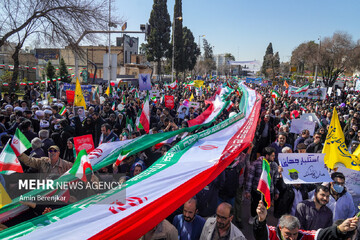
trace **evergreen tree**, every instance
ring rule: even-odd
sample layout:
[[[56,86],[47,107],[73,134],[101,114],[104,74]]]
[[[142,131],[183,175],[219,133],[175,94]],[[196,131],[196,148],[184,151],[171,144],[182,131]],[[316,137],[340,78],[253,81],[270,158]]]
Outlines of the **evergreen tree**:
[[[270,42],[266,50],[264,57],[263,64],[261,70],[261,72],[266,76],[264,77],[269,77],[269,73],[272,72],[273,72],[274,56],[273,51],[272,43]],[[279,64],[280,66],[280,63]]]
[[[175,44],[174,45],[174,68],[176,72],[176,76],[178,76],[178,72],[182,72],[185,71],[184,57],[184,48],[183,37],[182,16],[182,0],[175,0],[174,11],[173,29],[174,33],[174,38],[173,40]]]
[[[169,14],[167,10],[167,0],[154,0],[153,7],[150,16],[149,23],[151,28],[150,33],[147,38],[148,42],[146,49],[146,55],[148,60],[157,62],[157,72],[159,76],[161,72],[161,59],[164,57],[169,57],[171,53],[170,48],[171,50],[170,39],[170,29],[171,25],[170,18]]]
[[[46,67],[46,72],[47,78],[48,78],[52,81],[53,78],[55,78],[55,69],[51,62],[52,61],[48,61],[48,63]]]
[[[213,54],[213,50],[212,48],[205,38],[203,40],[204,58],[205,74],[209,69],[210,71],[216,68],[216,64],[214,60]]]
[[[273,66],[274,74],[277,76],[280,72],[280,59],[279,54],[277,51],[274,56],[273,64],[272,68]]]
[[[68,69],[65,62],[63,58],[61,58],[60,63],[59,71],[59,75],[62,81],[65,82],[69,82],[67,83],[71,82],[71,79],[68,78]]]
[[[184,26],[183,31],[184,53],[184,56],[186,56],[184,59],[184,66],[185,70],[187,70],[192,71],[194,68],[196,64],[197,59],[200,54],[200,50],[197,45],[195,41],[195,39],[191,30]]]

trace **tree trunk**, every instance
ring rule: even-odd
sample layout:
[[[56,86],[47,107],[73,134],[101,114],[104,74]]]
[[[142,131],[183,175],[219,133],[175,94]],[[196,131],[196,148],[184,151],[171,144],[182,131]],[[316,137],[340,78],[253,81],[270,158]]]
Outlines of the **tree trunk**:
[[[160,80],[161,72],[161,60],[160,58],[157,62],[157,68],[158,80]]]
[[[21,47],[21,46],[19,43],[15,48],[15,50],[12,56],[12,58],[14,62],[14,66],[12,78],[10,85],[9,92],[9,94],[14,93],[15,93],[15,85],[16,85],[19,73],[19,54]]]

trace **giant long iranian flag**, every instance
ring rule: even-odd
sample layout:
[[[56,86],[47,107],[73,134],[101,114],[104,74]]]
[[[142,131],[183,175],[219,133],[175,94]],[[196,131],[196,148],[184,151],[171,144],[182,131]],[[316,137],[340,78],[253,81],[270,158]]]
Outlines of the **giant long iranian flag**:
[[[225,89],[219,88],[218,92],[208,101],[213,102],[212,112],[209,115],[205,112],[196,118],[202,119],[198,121],[199,125],[195,125],[187,128],[182,128],[178,130],[169,132],[153,134],[149,135],[149,134],[144,135],[135,139],[118,142],[108,143],[101,144],[98,148],[89,153],[89,158],[94,171],[96,171],[112,164],[121,156],[130,156],[150,147],[161,142],[172,138],[182,133],[191,132],[204,126],[209,126],[225,108],[228,102],[225,101],[226,97],[231,93],[231,89],[223,88]],[[16,197],[12,203],[0,209],[0,223],[3,223],[27,210],[28,207],[19,203],[20,199]],[[38,189],[29,192],[23,195],[24,197],[28,197],[47,194],[51,191],[42,189]],[[56,182],[68,182],[73,180],[76,178],[71,175],[65,175],[54,181]],[[216,100],[221,98],[221,101]]]
[[[240,104],[240,113],[217,125],[201,132],[190,136],[184,139],[176,145],[144,172],[127,181],[126,186],[113,189],[103,194],[94,196],[71,205],[62,208],[0,232],[0,238],[3,239],[20,237],[24,239],[124,239],[137,239],[155,226],[187,200],[193,196],[221,173],[243,149],[247,147],[253,139],[259,115],[261,100],[261,96],[254,91],[243,87],[244,95]],[[126,202],[121,198],[126,194]]]

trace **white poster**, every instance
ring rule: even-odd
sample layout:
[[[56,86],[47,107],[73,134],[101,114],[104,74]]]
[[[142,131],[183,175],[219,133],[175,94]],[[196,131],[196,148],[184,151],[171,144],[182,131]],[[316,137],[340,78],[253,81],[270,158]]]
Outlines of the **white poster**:
[[[301,120],[306,120],[311,121],[317,123],[320,127],[321,125],[321,123],[319,119],[316,115],[315,113],[305,113],[307,114],[302,114],[300,117]]]
[[[325,154],[315,153],[279,153],[278,158],[279,164],[283,169],[283,179],[286,184],[313,183],[328,182],[332,181],[329,174],[327,169],[324,163],[324,158]]]
[[[314,134],[316,123],[312,121],[300,119],[294,119],[291,121],[291,125],[290,132],[293,133],[300,134],[302,130],[306,129],[309,130],[310,134],[310,136],[313,136]]]
[[[196,109],[200,107],[200,103],[196,102],[189,102],[189,108],[192,107],[196,110]]]
[[[343,166],[339,166],[337,170],[338,172],[342,172],[344,174],[345,178],[345,185],[347,189],[348,192],[352,195],[354,202],[355,207],[359,206],[360,202],[360,172],[355,170],[349,169]]]
[[[357,80],[356,81],[355,91],[360,91],[360,80],[359,79]]]

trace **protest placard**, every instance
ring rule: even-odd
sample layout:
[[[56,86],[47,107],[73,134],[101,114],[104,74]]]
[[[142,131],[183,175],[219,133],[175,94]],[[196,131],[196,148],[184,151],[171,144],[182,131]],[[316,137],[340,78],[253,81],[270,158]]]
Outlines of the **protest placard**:
[[[139,89],[140,91],[147,90],[151,90],[151,83],[150,74],[139,74]]]
[[[305,97],[311,99],[318,99],[325,100],[326,98],[327,89],[325,88],[313,88],[309,89],[305,92],[296,93],[296,90],[300,89],[298,87],[290,86],[289,87],[288,92],[288,96],[292,97],[305,98]]]
[[[331,180],[327,169],[324,163],[324,158],[325,154],[315,153],[279,153],[278,158],[279,164],[283,169],[283,174],[282,172],[283,179],[286,184],[296,184],[309,183],[330,182]]]
[[[302,114],[300,117],[301,120],[306,120],[311,121],[316,123],[320,126],[322,125],[319,119],[316,115],[315,113],[305,113],[307,114]]]
[[[165,99],[165,107],[169,108],[171,111],[174,107],[174,96],[166,96],[164,97]]]
[[[90,101],[90,97],[92,89],[92,85],[81,85],[81,89],[86,103],[89,103]],[[67,98],[68,98],[68,91],[75,91],[75,84],[64,83],[62,91],[65,91],[66,93]],[[72,100],[67,99],[68,101],[69,102],[73,102],[73,97]],[[71,96],[71,93],[70,94]]]
[[[360,172],[355,170],[349,169],[344,166],[340,166],[340,163],[339,166],[337,170],[338,172],[342,172],[344,174],[346,183],[346,188],[348,192],[352,195],[355,206],[358,206],[360,203]]]
[[[302,130],[306,129],[309,130],[311,136],[315,135],[314,134],[316,123],[308,120],[298,119],[294,119],[291,121],[291,125],[290,132],[293,133],[300,134]]]
[[[78,153],[83,149],[85,149],[87,153],[89,153],[93,150],[95,149],[94,146],[93,138],[91,134],[87,134],[89,135],[78,136],[80,137],[75,137],[73,138],[74,142],[74,146],[75,146],[76,153]]]
[[[199,108],[200,106],[201,105],[197,102],[189,102],[189,108],[192,107],[195,109]]]

